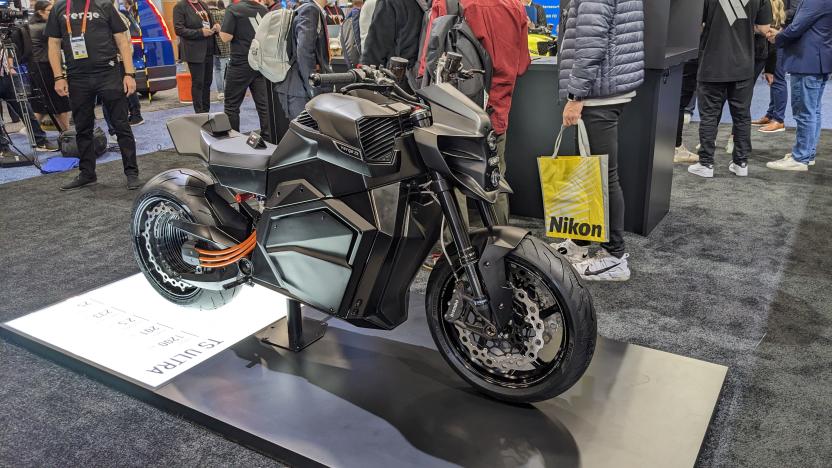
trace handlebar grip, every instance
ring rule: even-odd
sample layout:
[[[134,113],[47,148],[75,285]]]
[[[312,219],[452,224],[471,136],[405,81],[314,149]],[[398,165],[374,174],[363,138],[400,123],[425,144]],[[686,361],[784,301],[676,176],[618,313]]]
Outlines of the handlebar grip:
[[[332,86],[336,85],[358,83],[363,81],[363,77],[359,76],[355,70],[351,70],[344,73],[312,74],[309,79],[311,84],[315,87],[326,86]]]

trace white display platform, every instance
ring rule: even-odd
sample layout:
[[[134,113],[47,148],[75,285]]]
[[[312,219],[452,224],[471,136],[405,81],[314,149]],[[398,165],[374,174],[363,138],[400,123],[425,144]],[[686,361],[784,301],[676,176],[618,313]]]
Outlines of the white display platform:
[[[22,335],[147,388],[154,389],[285,316],[286,312],[286,297],[262,287],[243,287],[233,301],[234,306],[207,311],[178,306],[165,300],[155,291],[141,274],[137,274],[6,323],[5,326]]]

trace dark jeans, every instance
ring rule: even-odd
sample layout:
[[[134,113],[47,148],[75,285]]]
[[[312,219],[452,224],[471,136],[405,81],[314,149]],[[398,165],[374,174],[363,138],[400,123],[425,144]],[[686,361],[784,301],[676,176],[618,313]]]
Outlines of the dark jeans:
[[[10,76],[2,76],[0,79],[0,99],[5,100],[10,110],[20,116],[24,114],[20,104],[16,99],[13,84]],[[47,141],[47,136],[32,112],[31,106],[27,105],[26,110],[32,125],[33,135],[37,144],[45,144]],[[0,150],[7,150],[10,144],[5,134],[0,133]]]
[[[191,90],[193,106],[196,113],[206,113],[210,111],[210,101],[211,85],[213,81],[213,77],[214,59],[213,55],[207,55],[203,63],[188,62],[188,66],[191,76]]]
[[[141,105],[137,92],[127,97],[128,105],[128,112],[129,118],[136,117],[141,117]],[[109,112],[106,107],[102,105],[103,116],[108,127],[108,135],[116,135],[115,127],[111,124]],[[101,103],[100,97],[98,102]]]
[[[788,88],[788,84],[785,71],[783,67],[783,54],[782,49],[777,48],[777,60],[774,75],[774,81],[770,88],[770,104],[766,116],[770,119],[782,123],[784,122],[785,118],[786,109],[789,97]]]
[[[269,118],[267,96],[268,89],[266,81],[258,71],[252,69],[247,63],[241,64],[230,63],[226,72],[224,111],[227,115],[233,129],[239,131],[240,125],[240,107],[245,97],[246,90],[250,90],[258,113],[261,134],[266,141],[271,141],[269,134]]]
[[[138,175],[135,140],[128,119],[128,101],[124,93],[122,73],[120,67],[114,67],[92,77],[88,75],[69,76],[68,85],[73,118],[75,123],[77,145],[81,156],[79,166],[82,177],[89,178],[95,177],[96,156],[93,144],[93,132],[95,125],[95,105],[97,97],[101,99],[103,106],[110,118],[109,124],[115,131],[121,152],[125,175]]]
[[[700,141],[699,160],[700,164],[712,166],[714,162],[715,142],[724,106],[727,100],[733,123],[733,137],[734,143],[733,162],[737,164],[746,163],[751,151],[751,123],[750,108],[754,85],[754,79],[744,81],[719,83],[711,82],[699,82],[699,111],[701,120],[699,131]]]
[[[682,133],[684,121],[684,115],[687,111],[689,105],[696,92],[697,85],[698,59],[685,62],[683,68],[682,86],[676,140],[676,147],[682,146]]]
[[[625,203],[618,173],[618,127],[620,117],[626,104],[619,104],[608,106],[584,106],[582,113],[582,119],[585,123],[589,139],[590,151],[593,155],[608,154],[609,230],[609,241],[600,245],[608,252],[615,257],[621,258],[625,252],[625,244],[623,236],[624,226]],[[589,244],[579,241],[575,242],[580,245]],[[576,133],[576,148],[577,146],[577,131]]]

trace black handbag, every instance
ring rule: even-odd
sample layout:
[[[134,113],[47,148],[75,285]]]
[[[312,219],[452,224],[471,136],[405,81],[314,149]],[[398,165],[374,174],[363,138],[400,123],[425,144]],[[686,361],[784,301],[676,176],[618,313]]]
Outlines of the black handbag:
[[[63,132],[59,138],[59,145],[63,156],[80,158],[80,153],[77,146],[75,130],[69,130],[64,132]],[[107,151],[108,144],[106,135],[102,129],[96,126],[93,133],[93,146],[96,157],[99,157]]]

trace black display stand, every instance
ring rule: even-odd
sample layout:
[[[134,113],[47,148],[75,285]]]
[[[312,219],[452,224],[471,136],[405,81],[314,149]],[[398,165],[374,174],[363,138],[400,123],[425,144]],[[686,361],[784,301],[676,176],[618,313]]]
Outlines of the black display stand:
[[[301,303],[293,299],[287,299],[287,316],[254,335],[263,343],[295,352],[299,352],[324,336],[327,325],[324,321],[302,317]]]
[[[619,124],[619,174],[626,204],[625,230],[647,236],[669,211],[673,169],[673,156],[681,90],[681,76],[683,63],[697,56],[703,0],[657,0],[644,3],[645,25],[645,82],[637,91],[637,97],[626,107]],[[514,94],[507,139],[507,180],[515,191],[510,200],[512,214],[537,218],[544,217],[537,163],[538,156],[551,155],[558,131],[562,123],[563,102],[558,101],[558,70],[556,57],[535,60],[525,75],[519,80]],[[570,131],[561,148],[561,154],[578,154]],[[561,7],[564,12],[568,2],[564,0]]]

